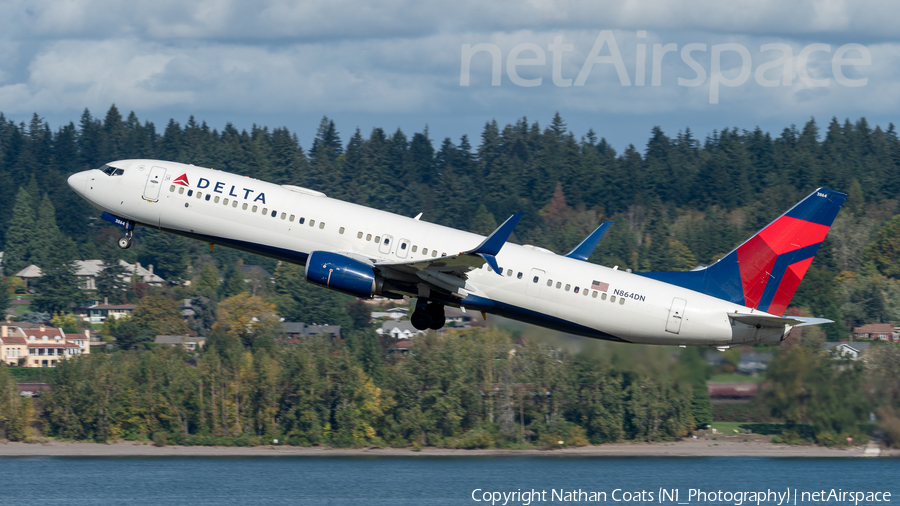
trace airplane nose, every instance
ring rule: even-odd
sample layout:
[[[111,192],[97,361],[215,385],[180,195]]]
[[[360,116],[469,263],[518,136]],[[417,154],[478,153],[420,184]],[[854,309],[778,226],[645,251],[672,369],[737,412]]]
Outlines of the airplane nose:
[[[86,172],[82,171],[74,174],[69,177],[67,181],[69,185],[74,191],[80,195],[84,195],[86,186],[88,180],[88,176]]]

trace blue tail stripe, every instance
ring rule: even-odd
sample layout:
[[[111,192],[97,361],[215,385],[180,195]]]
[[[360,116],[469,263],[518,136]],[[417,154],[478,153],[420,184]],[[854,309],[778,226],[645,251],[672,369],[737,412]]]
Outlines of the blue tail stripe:
[[[757,308],[763,311],[768,311],[769,307],[777,292],[787,268],[794,263],[813,257],[816,253],[822,243],[818,243],[787,253],[785,253],[777,257],[768,281],[765,288]]]

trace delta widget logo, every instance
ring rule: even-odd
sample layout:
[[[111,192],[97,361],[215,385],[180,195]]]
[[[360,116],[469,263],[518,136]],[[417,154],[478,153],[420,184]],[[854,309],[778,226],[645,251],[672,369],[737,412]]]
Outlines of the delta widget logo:
[[[178,177],[172,183],[184,186],[189,186],[188,177],[187,179],[186,173]]]

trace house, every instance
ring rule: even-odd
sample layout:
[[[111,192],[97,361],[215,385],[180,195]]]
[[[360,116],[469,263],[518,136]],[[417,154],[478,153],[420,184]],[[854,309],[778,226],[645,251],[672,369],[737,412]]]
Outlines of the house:
[[[133,304],[121,304],[117,305],[108,303],[108,298],[104,298],[103,304],[94,304],[88,307],[79,307],[73,308],[74,313],[85,321],[93,323],[102,323],[109,317],[113,317],[117,319],[127,316],[131,316],[135,310],[137,306]]]
[[[837,353],[842,356],[846,356],[852,360],[856,360],[863,356],[872,344],[868,342],[827,342],[823,344],[823,349],[827,351],[837,350]]]
[[[19,271],[16,275],[17,277],[22,278],[25,284],[26,288],[29,286],[29,282],[41,277],[42,273],[40,268],[33,264]]]
[[[81,282],[80,288],[87,290],[96,290],[96,278],[103,269],[103,264],[102,260],[81,260],[75,261],[76,267],[76,275]],[[149,264],[149,269],[142,268],[140,263],[133,265],[119,259],[119,263],[126,272],[122,277],[129,280],[136,276],[138,281],[153,286],[161,286],[166,282],[162,278],[153,273],[153,265]],[[16,274],[24,280],[27,286],[29,281],[41,277],[42,275],[41,269],[35,265],[30,265]]]
[[[383,336],[387,335],[395,339],[410,339],[412,336],[426,333],[413,327],[411,322],[407,321],[385,321],[380,328],[375,330],[378,334]]]
[[[738,373],[751,375],[760,373],[767,370],[767,364],[773,359],[773,353],[768,353],[746,352],[742,354],[736,369]]]
[[[27,343],[24,332],[17,327],[9,325],[2,325],[0,328],[0,361],[9,366],[18,366],[19,360],[27,355]]]
[[[191,317],[195,316],[196,312],[194,311],[191,298],[186,298],[178,305],[182,318],[187,322]]]
[[[16,339],[18,346],[4,346],[4,348],[17,348],[17,357],[10,356],[8,352],[2,354],[6,363],[12,365],[12,360],[15,359],[15,364],[27,367],[55,367],[57,362],[75,356],[90,353],[90,335],[88,330],[83,334],[74,334],[66,335],[62,329],[54,328],[39,324],[29,325],[23,323],[14,325],[0,325],[0,336],[5,334],[8,341],[14,337],[21,338],[24,342],[24,354],[22,354],[21,342]]]
[[[411,343],[409,339],[400,339],[402,340],[397,340],[394,344],[390,346],[388,350],[389,354],[409,355],[409,348]]]
[[[157,344],[161,344],[173,346],[181,346],[190,351],[196,351],[205,344],[205,337],[195,337],[187,335],[175,336],[165,336],[161,335],[155,337],[154,342]]]
[[[289,342],[299,340],[311,336],[322,334],[326,334],[332,339],[342,339],[342,327],[338,325],[308,325],[302,322],[283,322],[285,332],[288,336]]]
[[[853,328],[853,339],[864,339],[881,340],[895,342],[900,341],[900,337],[894,324],[867,324]]]
[[[399,319],[408,316],[409,309],[405,307],[395,307],[383,312],[371,312],[371,318],[374,319],[384,318]]]

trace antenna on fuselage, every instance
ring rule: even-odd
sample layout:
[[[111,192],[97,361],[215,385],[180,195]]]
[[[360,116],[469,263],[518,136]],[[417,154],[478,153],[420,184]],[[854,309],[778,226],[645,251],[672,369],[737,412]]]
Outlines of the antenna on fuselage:
[[[423,215],[423,213],[421,212],[415,216],[414,220],[420,220],[420,219]]]

